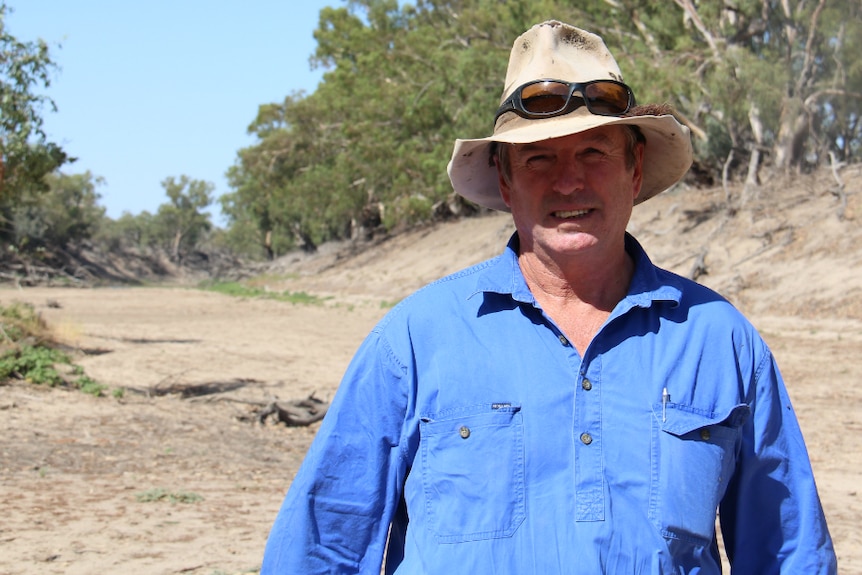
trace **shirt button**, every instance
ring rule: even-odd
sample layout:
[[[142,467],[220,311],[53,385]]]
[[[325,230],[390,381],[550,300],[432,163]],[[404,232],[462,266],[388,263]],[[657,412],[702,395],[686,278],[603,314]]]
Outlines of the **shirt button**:
[[[460,436],[464,439],[466,439],[470,436],[471,432],[469,428],[465,426],[462,426],[459,431]]]
[[[588,433],[582,433],[580,437],[581,441],[586,445],[587,445],[591,444],[593,440],[590,434]]]
[[[703,429],[700,431],[700,435],[701,439],[705,441],[710,439],[710,431],[707,429]]]
[[[592,388],[592,384],[589,380],[585,378],[582,382],[582,388],[587,391],[590,391]]]
[[[560,343],[564,346],[568,346],[569,344],[568,340],[567,339],[563,334],[559,335],[559,339]]]

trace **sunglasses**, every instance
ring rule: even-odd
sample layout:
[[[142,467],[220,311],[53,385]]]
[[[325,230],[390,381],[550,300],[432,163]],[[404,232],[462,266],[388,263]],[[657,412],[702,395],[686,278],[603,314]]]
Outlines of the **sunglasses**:
[[[597,80],[581,83],[576,83],[550,79],[531,81],[519,87],[500,106],[495,117],[495,122],[503,114],[510,111],[528,119],[541,119],[566,114],[583,105],[594,115],[613,116],[621,116],[635,105],[635,97],[630,87],[623,83],[612,80]],[[572,97],[576,91],[580,96]]]

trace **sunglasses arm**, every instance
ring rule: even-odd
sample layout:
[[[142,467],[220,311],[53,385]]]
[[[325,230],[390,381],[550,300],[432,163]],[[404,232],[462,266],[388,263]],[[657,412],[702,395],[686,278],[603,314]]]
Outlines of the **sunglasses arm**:
[[[517,111],[514,102],[514,95],[506,99],[501,105],[496,114],[494,120],[494,124],[498,120],[501,115],[508,112]]]

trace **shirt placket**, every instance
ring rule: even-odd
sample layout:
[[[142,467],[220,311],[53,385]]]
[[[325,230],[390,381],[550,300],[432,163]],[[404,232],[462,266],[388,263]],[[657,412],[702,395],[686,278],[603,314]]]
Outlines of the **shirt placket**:
[[[578,371],[578,380],[575,389],[575,412],[573,433],[574,437],[575,465],[574,487],[576,506],[576,521],[602,521],[605,517],[605,509],[602,464],[603,437],[601,423],[601,357],[591,355],[588,349]]]
[[[585,357],[581,359],[576,350],[562,333],[554,327],[561,345],[567,350],[569,361],[573,366],[577,375],[574,388],[575,399],[572,435],[573,439],[574,471],[575,521],[603,521],[605,516],[604,491],[602,465],[603,437],[601,427],[601,357],[590,354],[589,348]]]

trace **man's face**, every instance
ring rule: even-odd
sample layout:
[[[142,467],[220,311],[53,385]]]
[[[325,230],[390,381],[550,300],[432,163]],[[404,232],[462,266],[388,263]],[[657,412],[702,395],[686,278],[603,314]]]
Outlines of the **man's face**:
[[[622,126],[604,126],[581,133],[531,144],[512,145],[509,151],[510,175],[509,182],[500,174],[500,187],[504,201],[510,207],[521,242],[521,249],[550,257],[576,255],[584,253],[607,254],[624,246],[624,233],[630,217],[634,201],[640,190],[642,179],[643,144],[636,145],[634,162],[630,166],[627,160],[629,137]]]

